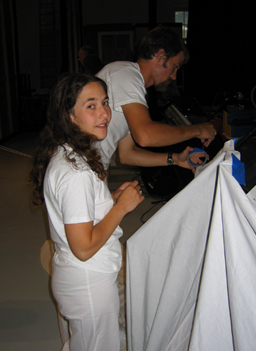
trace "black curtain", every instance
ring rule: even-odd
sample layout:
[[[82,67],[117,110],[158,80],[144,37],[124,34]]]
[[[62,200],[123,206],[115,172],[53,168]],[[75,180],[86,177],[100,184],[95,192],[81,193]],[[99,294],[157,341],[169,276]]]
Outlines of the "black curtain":
[[[18,130],[19,126],[18,96],[17,77],[18,73],[17,64],[17,40],[16,29],[15,6],[15,1],[8,1],[0,0],[0,77],[0,140],[6,138],[10,135]]]
[[[77,57],[80,47],[84,45],[83,36],[82,11],[82,7],[81,0],[60,0],[60,18],[61,26],[62,48],[62,65],[61,72],[71,72],[78,71],[78,62]]]
[[[256,82],[256,23],[253,2],[246,0],[237,2],[233,1],[208,0],[208,1],[197,0],[189,1],[188,47],[191,57],[189,62],[186,66],[185,82],[186,92],[190,96],[196,97],[203,104],[211,104],[217,95],[222,96],[233,95],[240,91],[245,97],[249,97],[252,89]]]

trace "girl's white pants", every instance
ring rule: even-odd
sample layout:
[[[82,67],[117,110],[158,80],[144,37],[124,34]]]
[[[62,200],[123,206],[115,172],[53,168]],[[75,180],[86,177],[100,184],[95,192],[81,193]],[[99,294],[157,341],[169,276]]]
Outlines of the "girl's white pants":
[[[61,314],[68,320],[69,324],[70,339],[66,341],[65,345],[63,346],[62,351],[66,350],[75,351],[120,351],[119,323],[118,319],[119,313],[119,300],[117,282],[118,272],[110,273],[102,273],[91,271],[78,267],[67,261],[56,253],[53,258],[52,289]]]

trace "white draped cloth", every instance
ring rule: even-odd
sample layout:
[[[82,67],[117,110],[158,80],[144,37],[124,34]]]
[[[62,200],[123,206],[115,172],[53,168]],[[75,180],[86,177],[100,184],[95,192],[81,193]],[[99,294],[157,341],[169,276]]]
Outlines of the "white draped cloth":
[[[208,164],[198,169],[196,178],[165,205],[127,241],[127,334],[129,351],[239,351],[256,350],[256,197],[255,188],[247,195],[232,174],[232,153],[240,160],[240,153],[234,150],[234,142],[232,140],[225,143],[223,150]]]

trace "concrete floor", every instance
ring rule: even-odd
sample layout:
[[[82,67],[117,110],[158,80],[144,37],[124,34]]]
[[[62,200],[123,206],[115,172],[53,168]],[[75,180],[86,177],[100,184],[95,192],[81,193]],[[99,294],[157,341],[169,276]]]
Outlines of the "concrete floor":
[[[49,236],[46,208],[35,209],[32,204],[30,190],[26,183],[32,163],[32,159],[37,145],[38,133],[32,132],[21,134],[0,145],[0,192],[1,196],[0,207],[0,236],[1,240],[0,251],[0,279],[1,283],[0,296],[0,350],[9,351],[60,351],[61,345],[54,302],[51,297],[50,282],[49,276],[43,268],[40,261],[40,248]],[[147,220],[164,204],[159,202],[155,206],[151,203],[157,200],[145,194],[146,198],[137,208],[134,212],[128,214],[121,223],[124,233],[121,241],[124,245],[126,241],[142,224],[141,217]],[[110,189],[114,190],[124,182],[139,178],[137,169],[129,167],[113,167],[110,176]]]

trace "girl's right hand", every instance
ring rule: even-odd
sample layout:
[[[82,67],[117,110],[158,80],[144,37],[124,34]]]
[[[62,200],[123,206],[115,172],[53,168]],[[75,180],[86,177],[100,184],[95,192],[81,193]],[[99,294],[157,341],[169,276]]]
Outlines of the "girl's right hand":
[[[140,203],[144,200],[144,196],[142,195],[142,191],[139,189],[141,189],[138,183],[138,181],[134,180],[136,181],[131,182],[121,193],[118,198],[115,206],[119,206],[124,212],[125,214],[135,209],[139,203]]]

